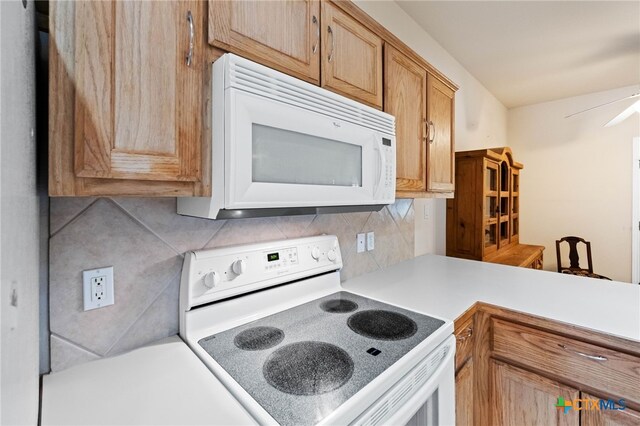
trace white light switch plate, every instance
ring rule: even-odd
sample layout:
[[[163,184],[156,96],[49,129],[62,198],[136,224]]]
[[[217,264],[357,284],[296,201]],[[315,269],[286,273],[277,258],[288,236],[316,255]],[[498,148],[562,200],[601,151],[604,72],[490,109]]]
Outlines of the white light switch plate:
[[[366,234],[367,240],[366,244],[367,246],[367,251],[371,251],[374,250],[375,245],[375,241],[374,232],[372,231],[373,232],[369,232]]]
[[[113,267],[106,267],[96,269],[83,271],[83,289],[84,311],[90,310],[115,304],[114,303]]]
[[[357,247],[357,253],[361,253],[365,251],[365,235],[364,233],[361,233],[357,234],[357,244],[356,249]]]

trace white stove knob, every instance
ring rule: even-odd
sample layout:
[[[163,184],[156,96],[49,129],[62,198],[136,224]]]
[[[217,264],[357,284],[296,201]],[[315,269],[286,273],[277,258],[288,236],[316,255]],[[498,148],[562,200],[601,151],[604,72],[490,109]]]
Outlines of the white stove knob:
[[[329,260],[333,262],[337,259],[337,254],[335,250],[332,249],[328,251],[327,255]]]
[[[241,259],[234,261],[232,265],[232,269],[235,274],[239,275],[243,274],[246,270],[246,261],[242,259]]]
[[[319,260],[320,255],[320,251],[318,247],[314,247],[311,252],[312,258],[316,260]]]
[[[213,271],[206,274],[203,281],[205,286],[211,289],[215,287],[219,284],[220,284],[221,278],[220,274],[215,271]]]

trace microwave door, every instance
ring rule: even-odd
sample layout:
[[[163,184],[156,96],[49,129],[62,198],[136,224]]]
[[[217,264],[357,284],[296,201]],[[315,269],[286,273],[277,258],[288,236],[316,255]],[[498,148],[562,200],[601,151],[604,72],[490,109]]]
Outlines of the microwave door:
[[[224,149],[228,155],[227,208],[250,208],[371,204],[381,181],[384,162],[378,137],[374,131],[281,102],[275,102],[246,92],[236,91],[228,94],[233,98],[233,109],[228,123],[231,131],[227,132]]]

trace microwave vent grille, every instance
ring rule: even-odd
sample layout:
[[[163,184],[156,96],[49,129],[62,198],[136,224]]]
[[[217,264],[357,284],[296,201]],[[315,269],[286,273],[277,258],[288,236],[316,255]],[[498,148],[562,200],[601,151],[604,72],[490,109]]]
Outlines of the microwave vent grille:
[[[299,80],[263,66],[235,56],[229,62],[227,70],[228,80],[228,86],[241,90],[306,109],[343,121],[366,127],[390,135],[395,135],[395,118],[392,116],[303,81]]]

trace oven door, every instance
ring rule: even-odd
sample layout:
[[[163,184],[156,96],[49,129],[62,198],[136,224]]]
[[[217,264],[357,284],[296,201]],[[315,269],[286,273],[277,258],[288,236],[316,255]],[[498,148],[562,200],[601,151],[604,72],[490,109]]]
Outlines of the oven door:
[[[455,424],[455,337],[451,335],[423,361],[411,371],[355,421],[351,425],[370,426],[383,425],[430,426]]]
[[[377,204],[376,198],[384,178],[383,174],[386,164],[382,135],[374,130],[337,120],[299,107],[276,101],[235,89],[230,88],[225,91],[227,109],[225,116],[225,202],[226,209],[284,207],[302,207]]]

